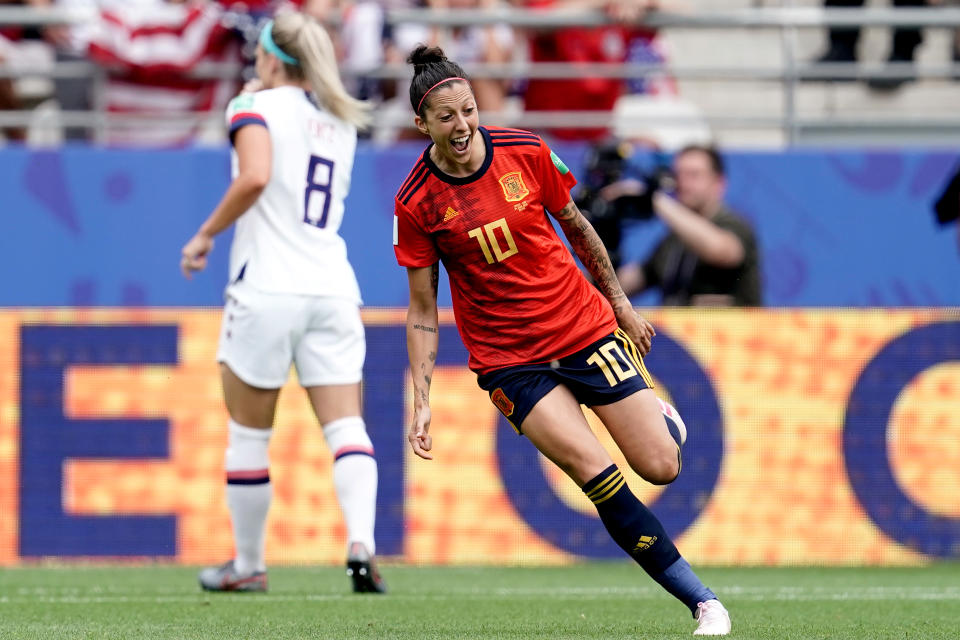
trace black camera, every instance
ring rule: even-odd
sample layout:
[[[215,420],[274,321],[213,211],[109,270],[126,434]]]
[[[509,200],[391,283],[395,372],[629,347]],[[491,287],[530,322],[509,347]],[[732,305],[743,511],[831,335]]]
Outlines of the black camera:
[[[579,187],[573,201],[592,224],[606,247],[615,268],[620,264],[619,248],[622,235],[622,221],[627,220],[646,220],[653,216],[653,193],[662,188],[668,188],[673,176],[664,162],[658,161],[653,170],[633,177],[629,174],[627,161],[633,153],[632,146],[624,142],[609,141],[595,144],[588,150]]]

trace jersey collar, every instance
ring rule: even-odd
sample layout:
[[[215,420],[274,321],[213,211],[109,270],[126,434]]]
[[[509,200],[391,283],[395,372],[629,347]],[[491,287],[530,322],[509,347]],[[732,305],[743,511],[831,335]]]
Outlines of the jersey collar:
[[[489,132],[485,127],[481,126],[478,128],[481,133],[484,143],[486,151],[485,158],[480,168],[471,175],[463,177],[454,177],[442,171],[430,157],[430,153],[433,143],[428,146],[424,152],[422,158],[427,167],[436,177],[442,181],[452,185],[465,185],[474,182],[482,177],[486,173],[492,162],[494,150]]]

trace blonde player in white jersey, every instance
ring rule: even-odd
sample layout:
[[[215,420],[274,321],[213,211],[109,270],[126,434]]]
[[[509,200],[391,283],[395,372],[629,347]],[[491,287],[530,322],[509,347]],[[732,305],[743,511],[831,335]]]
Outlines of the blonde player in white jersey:
[[[214,237],[237,221],[230,257],[230,273],[218,353],[229,420],[229,439],[225,459],[228,501],[237,555],[223,565],[200,572],[201,587],[216,591],[266,591],[267,581],[264,553],[265,525],[272,493],[269,477],[268,450],[279,392],[294,363],[334,457],[333,477],[348,533],[347,567],[356,592],[386,591],[375,564],[374,526],[377,474],[372,444],[361,416],[360,384],[365,353],[364,332],[359,313],[360,293],[339,229],[350,184],[358,128],[369,124],[368,106],[348,95],[339,77],[332,42],[320,24],[300,13],[281,13],[263,29],[256,55],[257,84],[231,102],[227,115],[233,147],[233,179],[222,200],[181,251],[184,276],[205,268]]]

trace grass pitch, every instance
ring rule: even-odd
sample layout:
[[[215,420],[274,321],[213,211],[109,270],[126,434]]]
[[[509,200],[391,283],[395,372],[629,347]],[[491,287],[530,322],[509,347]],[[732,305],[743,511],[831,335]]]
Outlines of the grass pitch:
[[[206,594],[198,589],[195,569],[178,567],[73,567],[0,569],[0,639],[254,639],[259,640],[319,638],[500,639],[664,639],[689,637],[695,625],[684,607],[667,595],[638,568],[625,562],[586,564],[561,568],[438,568],[384,567],[391,593],[383,597],[348,593],[348,581],[340,568],[273,568],[270,572],[270,592],[266,594]],[[957,639],[960,607],[960,565],[944,564],[925,568],[891,569],[700,569],[699,574],[721,597],[733,616],[733,638],[773,640],[811,639]]]

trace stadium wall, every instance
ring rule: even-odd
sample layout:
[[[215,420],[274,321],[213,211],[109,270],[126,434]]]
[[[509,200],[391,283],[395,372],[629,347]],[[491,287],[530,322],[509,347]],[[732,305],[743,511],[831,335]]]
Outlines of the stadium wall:
[[[916,564],[960,555],[960,416],[960,309],[956,231],[936,227],[929,206],[956,161],[948,155],[921,152],[731,154],[731,202],[755,222],[764,254],[767,298],[775,308],[760,310],[648,310],[660,334],[647,365],[692,428],[681,478],[663,491],[627,474],[633,489],[656,510],[691,561],[715,564]],[[221,475],[226,422],[214,356],[221,296],[228,239],[220,240],[211,270],[188,284],[176,271],[180,246],[217,200],[228,179],[224,150],[131,152],[67,148],[50,152],[0,151],[0,262],[6,275],[0,297],[0,566],[53,558],[147,558],[194,564],[221,561],[232,550]],[[410,411],[401,307],[406,303],[405,279],[390,250],[392,192],[417,154],[417,146],[359,153],[345,232],[368,305],[365,410],[381,469],[377,535],[382,554],[413,563],[556,564],[594,557],[621,557],[576,486],[542,463],[528,441],[517,437],[475,384],[450,315],[445,313],[433,402],[437,460],[413,459],[403,436]],[[269,523],[268,560],[272,563],[341,563],[344,536],[330,476],[332,462],[301,391],[292,383],[282,396],[272,454],[276,498]],[[638,223],[627,242],[638,256],[662,230]],[[559,153],[577,167],[584,149],[561,146]]]
[[[0,271],[21,274],[0,286],[0,306],[219,306],[222,302],[229,237],[220,238],[209,270],[187,284],[178,271],[180,249],[217,202],[228,182],[227,150],[125,151],[69,147],[50,151],[7,149],[0,152],[0,210],[4,231],[0,236]],[[958,155],[941,152],[837,152],[793,151],[778,153],[729,153],[729,202],[755,224],[760,244],[766,305],[791,307],[960,306],[960,258],[956,229],[937,226],[930,206],[958,162]],[[388,149],[362,147],[357,155],[352,189],[342,230],[368,306],[401,307],[406,304],[406,275],[396,265],[391,247],[393,195],[424,146],[417,143]],[[664,232],[656,223],[633,223],[628,228],[623,254],[638,260]],[[579,176],[585,149],[578,146],[559,146],[557,151]],[[640,154],[636,163],[649,166],[655,159]],[[655,296],[638,299],[640,304],[656,304]],[[449,304],[449,295],[442,286],[441,304]]]

